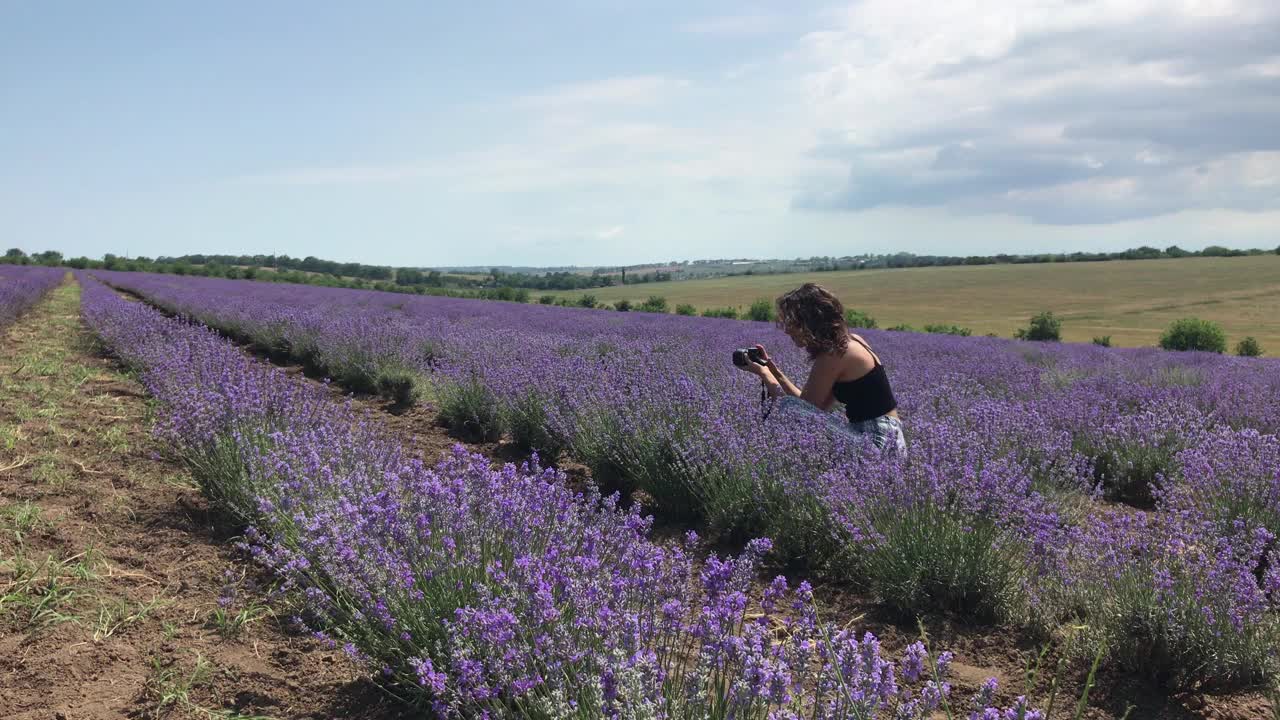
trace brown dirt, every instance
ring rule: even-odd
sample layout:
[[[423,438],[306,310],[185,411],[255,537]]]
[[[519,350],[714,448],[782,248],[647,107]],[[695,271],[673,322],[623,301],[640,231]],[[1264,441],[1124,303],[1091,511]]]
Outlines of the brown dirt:
[[[18,719],[160,717],[393,718],[403,712],[342,654],[288,631],[264,592],[253,588],[253,573],[236,555],[181,466],[162,459],[149,433],[144,389],[113,363],[94,354],[78,315],[78,287],[67,283],[10,328],[0,343],[0,717]],[[238,630],[220,630],[212,618],[230,570],[237,592],[229,613],[250,612],[256,617]]]
[[[954,688],[953,698],[962,703],[992,675],[1000,681],[999,699],[1007,705],[1024,692],[1027,663],[1033,662],[1042,647],[1014,629],[970,624],[955,616],[933,615],[922,618],[934,648],[955,652],[950,681]],[[1187,693],[1175,695],[1140,678],[1108,672],[1103,666],[1083,716],[1089,720],[1117,720],[1133,705],[1128,717],[1132,720],[1177,720],[1199,718],[1214,720],[1266,720],[1273,717],[1270,703],[1258,693],[1243,692],[1221,694]],[[349,393],[337,384],[324,383],[336,400],[350,400],[405,444],[407,451],[426,462],[434,461],[458,443],[497,462],[523,462],[528,456],[506,441],[479,444],[454,434],[440,424],[434,411],[422,405],[404,409],[376,396]],[[818,584],[814,591],[826,619],[846,628],[873,632],[892,655],[919,639],[918,626],[885,617],[874,599],[836,584]],[[1069,667],[1063,674],[1054,718],[1072,717],[1089,668],[1076,666]],[[592,483],[590,470],[566,457],[555,463],[576,487]],[[1051,654],[1045,658],[1040,680],[1031,699],[1041,705],[1057,658]],[[274,362],[292,375],[307,376],[302,365]],[[680,528],[661,527],[659,541],[681,536]],[[956,707],[957,717],[968,717],[969,707]]]

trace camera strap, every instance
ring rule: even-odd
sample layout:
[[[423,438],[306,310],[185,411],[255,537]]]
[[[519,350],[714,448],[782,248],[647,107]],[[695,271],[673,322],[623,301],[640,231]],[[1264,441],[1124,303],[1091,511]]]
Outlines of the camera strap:
[[[762,384],[760,397],[761,413],[761,422],[764,422],[769,416],[775,404],[774,399],[769,397],[768,389]]]

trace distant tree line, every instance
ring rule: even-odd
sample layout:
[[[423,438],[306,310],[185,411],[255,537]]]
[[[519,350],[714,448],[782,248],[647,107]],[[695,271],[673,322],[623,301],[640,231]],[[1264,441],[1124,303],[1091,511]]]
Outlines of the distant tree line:
[[[1270,251],[1259,249],[1234,249],[1221,246],[1210,246],[1198,251],[1185,250],[1175,245],[1163,249],[1145,246],[1114,252],[1093,252],[979,255],[963,256],[917,255],[910,253],[838,257],[817,256],[795,261],[790,272],[806,271],[815,272],[868,269],[974,265],[1066,263],[1075,262],[1099,262],[1119,260],[1147,260],[1195,257],[1236,257],[1275,254],[1280,255],[1280,246]],[[759,270],[747,270],[740,274],[765,274]]]
[[[590,273],[566,271],[540,273],[508,272],[492,267],[487,274],[455,274],[429,269],[334,262],[314,257],[294,258],[287,255],[229,255],[207,254],[125,258],[109,253],[100,261],[82,257],[66,259],[60,252],[51,250],[28,255],[19,248],[11,248],[0,259],[0,263],[98,268],[275,281],[319,285],[444,294],[448,291],[475,291],[507,288],[537,291],[570,291],[684,279],[690,276],[686,271],[655,270],[627,274],[628,267],[596,268]],[[1234,257],[1266,254],[1260,249],[1239,250],[1214,245],[1195,252],[1172,246],[1162,249],[1144,246],[1118,252],[972,256],[915,255],[910,253],[837,257],[817,256],[786,261],[769,261],[737,273],[731,269],[706,276],[743,275],[940,266],[1148,260],[1193,257]],[[667,265],[684,267],[746,262],[738,260],[702,261]]]
[[[392,269],[388,279],[371,279],[382,273],[366,277],[338,275],[302,269],[301,263],[296,269],[285,268],[286,263],[270,266],[225,264],[219,261],[197,264],[189,262],[190,258],[209,260],[233,256],[189,256],[153,259],[146,257],[124,258],[109,253],[101,260],[78,257],[66,259],[58,251],[48,251],[29,255],[15,248],[0,256],[0,264],[63,266],[78,269],[148,272],[311,285],[352,289],[363,289],[403,293],[524,302],[529,302],[529,290],[520,288],[485,286],[483,279],[451,277],[433,270],[425,272],[406,268]],[[398,277],[399,271],[407,274]]]
[[[672,273],[657,271],[626,276],[597,272],[591,274],[562,271],[543,273],[509,273],[493,267],[486,276],[443,273],[439,270],[336,262],[309,256],[301,259],[283,255],[193,255],[125,258],[109,253],[100,261],[82,257],[66,259],[59,251],[47,251],[29,255],[20,249],[11,247],[1,259],[0,263],[16,264],[63,265],[79,269],[99,269],[152,272],[259,280],[342,287],[400,290],[407,287],[415,293],[419,287],[431,289],[478,290],[520,289],[568,291],[670,280]]]

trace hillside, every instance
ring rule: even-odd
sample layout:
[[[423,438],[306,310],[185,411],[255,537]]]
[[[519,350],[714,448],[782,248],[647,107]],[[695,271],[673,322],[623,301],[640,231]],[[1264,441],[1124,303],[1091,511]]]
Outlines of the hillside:
[[[640,302],[650,295],[663,295],[672,307],[683,302],[704,308],[749,305],[755,298],[774,297],[806,281],[817,281],[838,294],[847,306],[868,312],[884,327],[904,323],[919,327],[927,323],[954,323],[972,328],[975,334],[995,333],[1007,338],[1033,314],[1047,309],[1062,317],[1064,340],[1086,342],[1097,335],[1110,335],[1117,346],[1155,345],[1163,328],[1176,318],[1193,315],[1222,323],[1232,344],[1245,335],[1254,335],[1271,354],[1280,352],[1280,255],[1261,255],[1249,257],[941,267],[745,276],[603,288],[591,291],[600,301],[610,303],[622,299]],[[566,292],[559,295],[578,298],[582,293]]]

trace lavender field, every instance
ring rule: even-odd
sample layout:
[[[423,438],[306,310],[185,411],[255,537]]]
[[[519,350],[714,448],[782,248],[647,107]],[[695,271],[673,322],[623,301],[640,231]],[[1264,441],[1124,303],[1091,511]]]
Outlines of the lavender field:
[[[730,349],[762,341],[794,379],[804,377],[804,359],[779,331],[763,323],[583,310],[175,277],[101,273],[102,279],[273,354],[302,362],[355,390],[381,393],[401,403],[427,402],[460,432],[490,438],[504,436],[538,452],[545,463],[565,456],[586,464],[602,487],[640,493],[651,512],[731,542],[770,537],[773,550],[764,562],[874,595],[887,611],[905,617],[939,609],[1044,639],[1081,625],[1080,657],[1102,652],[1110,667],[1150,676],[1171,687],[1245,688],[1275,681],[1280,640],[1280,444],[1280,364],[1273,360],[866,331],[894,377],[910,445],[907,458],[884,457],[832,430],[827,418],[779,410],[762,421],[754,380],[729,365]],[[238,486],[227,491],[245,513],[263,512],[262,499]],[[532,499],[512,496],[510,512],[525,514]],[[401,532],[372,518],[356,522],[379,525],[383,538]],[[527,486],[529,478],[514,476],[490,482]],[[290,401],[269,412],[289,417]],[[298,527],[276,530],[292,538]]]
[[[946,676],[952,655],[915,642],[896,661],[884,656],[876,638],[821,621],[807,582],[793,587],[780,576],[756,592],[761,565],[772,548],[768,539],[751,540],[735,558],[702,557],[693,532],[683,546],[650,540],[650,521],[610,499],[571,491],[560,473],[531,465],[494,469],[486,458],[459,450],[433,467],[405,458],[398,443],[320,387],[245,356],[238,347],[205,328],[166,316],[86,278],[82,314],[107,347],[137,372],[158,403],[156,432],[194,468],[206,494],[247,527],[243,548],[276,574],[301,601],[295,621],[385,677],[392,691],[445,717],[921,718],[954,705],[995,717],[1039,717],[1022,697],[1003,708],[991,706],[999,688],[990,680],[971,698],[953,698]]]

